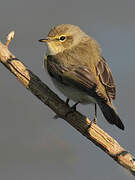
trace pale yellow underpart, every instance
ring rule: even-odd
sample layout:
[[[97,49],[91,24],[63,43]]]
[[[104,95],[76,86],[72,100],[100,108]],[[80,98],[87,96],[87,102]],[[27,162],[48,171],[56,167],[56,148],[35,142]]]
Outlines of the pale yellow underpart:
[[[68,98],[73,100],[75,102],[80,102],[81,104],[85,104],[96,103],[96,102],[95,98],[94,98],[90,96],[86,93],[82,91],[77,88],[70,86],[72,85],[67,86],[69,85],[65,85],[59,82],[53,78],[52,79],[52,80],[56,88]]]

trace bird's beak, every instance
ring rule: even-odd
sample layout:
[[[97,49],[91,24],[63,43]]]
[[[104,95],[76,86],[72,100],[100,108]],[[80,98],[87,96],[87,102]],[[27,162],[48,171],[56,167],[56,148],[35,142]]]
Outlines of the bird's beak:
[[[39,42],[46,43],[50,41],[50,39],[48,37],[44,39],[40,39]]]

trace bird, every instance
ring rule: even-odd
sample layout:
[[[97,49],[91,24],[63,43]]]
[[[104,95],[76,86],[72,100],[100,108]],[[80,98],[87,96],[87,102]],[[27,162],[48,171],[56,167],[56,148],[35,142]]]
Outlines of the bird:
[[[46,55],[44,59],[44,64],[45,68],[51,77],[52,80],[57,89],[61,91],[67,98],[66,102],[67,104],[71,98],[75,103],[74,108],[78,103],[85,104],[91,104],[91,103],[95,105],[95,113],[94,122],[97,123],[97,105],[99,106],[105,118],[110,124],[115,125],[122,130],[124,130],[124,125],[121,120],[114,106],[112,101],[116,98],[116,88],[113,76],[111,71],[105,59],[103,58],[100,47],[96,40],[87,34],[78,26],[70,24],[61,24],[54,27],[52,27],[47,37],[39,40],[41,42],[47,44],[47,50]]]

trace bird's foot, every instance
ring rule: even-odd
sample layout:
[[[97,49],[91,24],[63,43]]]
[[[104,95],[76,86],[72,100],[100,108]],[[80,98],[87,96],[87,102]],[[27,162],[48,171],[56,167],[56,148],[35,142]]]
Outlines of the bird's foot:
[[[70,110],[66,113],[65,117],[66,116],[75,111],[76,111],[76,106],[81,102],[79,102],[75,103],[71,108],[70,106]]]
[[[94,117],[93,121],[92,119],[89,125],[87,126],[86,131],[87,133],[90,128],[91,128],[92,124],[97,124],[97,117]]]
[[[97,118],[96,115],[92,121],[94,124],[97,124]]]

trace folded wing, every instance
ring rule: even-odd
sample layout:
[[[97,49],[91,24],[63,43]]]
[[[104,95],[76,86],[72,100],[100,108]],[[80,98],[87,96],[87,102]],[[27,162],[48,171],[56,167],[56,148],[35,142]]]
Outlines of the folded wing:
[[[71,65],[67,67],[63,66],[63,65],[58,63],[57,59],[54,59],[56,58],[52,56],[48,56],[47,67],[48,73],[54,78],[58,81],[66,85],[79,88],[80,90],[84,91],[89,95],[93,97],[97,98],[100,100],[105,100],[105,102],[108,98],[105,92],[104,94],[98,87],[98,83],[95,74],[86,66],[77,66]]]

